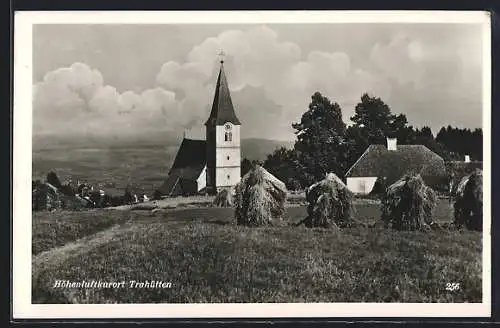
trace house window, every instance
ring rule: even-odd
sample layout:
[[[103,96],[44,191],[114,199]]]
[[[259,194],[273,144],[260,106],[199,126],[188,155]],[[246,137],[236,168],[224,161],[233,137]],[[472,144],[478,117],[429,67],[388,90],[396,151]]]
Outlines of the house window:
[[[230,132],[226,132],[225,135],[225,139],[226,143],[228,141],[232,141],[232,133]]]

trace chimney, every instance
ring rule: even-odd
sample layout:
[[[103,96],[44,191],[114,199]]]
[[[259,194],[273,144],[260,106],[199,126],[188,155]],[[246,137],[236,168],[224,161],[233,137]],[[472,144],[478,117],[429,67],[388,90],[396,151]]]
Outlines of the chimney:
[[[391,138],[387,137],[387,147],[388,151],[396,151],[397,149],[397,138]]]
[[[470,156],[469,155],[465,155],[465,157],[464,161],[467,163],[468,163],[472,160],[470,160]]]

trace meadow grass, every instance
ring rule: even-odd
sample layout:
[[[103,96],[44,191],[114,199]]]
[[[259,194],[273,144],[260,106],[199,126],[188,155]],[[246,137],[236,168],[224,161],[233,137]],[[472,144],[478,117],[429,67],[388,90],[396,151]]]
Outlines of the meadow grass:
[[[42,252],[68,243],[93,234],[118,224],[122,224],[132,218],[134,214],[129,212],[117,213],[117,211],[94,210],[80,212],[72,211],[60,211],[48,212],[44,211],[38,212],[34,211],[32,217],[32,254],[35,255]]]
[[[459,231],[402,232],[380,228],[348,228],[339,230],[297,228],[290,226],[250,228],[235,225],[232,208],[196,208],[161,211],[156,213],[137,211],[132,214],[122,211],[96,211],[123,217],[128,223],[115,233],[112,239],[103,243],[89,242],[84,254],[34,268],[32,291],[33,303],[69,303],[69,295],[83,295],[82,291],[52,288],[55,279],[117,281],[146,281],[159,280],[173,283],[169,289],[147,289],[133,288],[97,289],[92,297],[76,297],[76,303],[173,303],[256,302],[481,302],[482,278],[481,254],[482,234],[478,232]],[[371,222],[379,218],[378,205],[357,204],[355,214],[358,218]],[[307,210],[303,207],[288,207],[285,216],[286,223],[295,223],[304,218]],[[442,222],[450,221],[449,205],[442,201],[437,212]],[[460,283],[460,289],[453,291],[446,291],[446,283]]]

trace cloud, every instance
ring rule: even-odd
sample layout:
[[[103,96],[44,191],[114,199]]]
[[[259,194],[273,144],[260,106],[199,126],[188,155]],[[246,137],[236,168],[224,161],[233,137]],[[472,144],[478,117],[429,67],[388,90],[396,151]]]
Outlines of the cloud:
[[[378,73],[400,85],[411,83],[418,83],[422,75],[422,70],[420,65],[422,54],[421,44],[417,41],[412,40],[406,35],[401,33],[396,35],[386,44],[380,43],[376,43],[373,47],[370,54],[370,59]]]
[[[140,95],[130,91],[120,93],[113,87],[105,84],[100,72],[82,63],[76,63],[68,67],[57,69],[46,74],[43,81],[34,85],[33,111],[34,115],[34,133],[70,135],[77,136],[84,134],[101,135],[111,134],[116,135],[126,135],[135,134],[152,130],[171,130],[187,124],[185,116],[180,115],[179,105],[173,92],[160,88],[144,90]]]
[[[318,41],[316,49],[310,49],[306,52],[296,43],[281,39],[275,30],[267,26],[252,26],[244,29],[231,29],[203,39],[185,52],[184,60],[167,60],[158,69],[154,87],[141,91],[134,90],[119,92],[115,86],[106,85],[100,71],[85,64],[77,63],[47,73],[42,81],[33,87],[34,95],[35,131],[50,133],[65,133],[86,132],[138,135],[157,130],[173,131],[181,134],[183,129],[202,129],[212,104],[214,88],[219,66],[216,54],[223,48],[226,55],[224,64],[236,111],[243,124],[242,132],[244,137],[265,136],[269,138],[292,139],[291,123],[298,120],[307,107],[313,92],[318,91],[341,105],[346,124],[363,92],[367,92],[380,97],[391,106],[394,113],[407,113],[411,124],[426,125],[431,117],[436,125],[448,121],[450,116],[465,117],[451,114],[457,107],[464,114],[463,106],[480,107],[480,66],[474,34],[448,39],[436,28],[418,32],[411,29],[398,29],[396,34],[378,38],[369,45],[363,44],[362,53],[345,45],[330,51],[322,50]],[[439,116],[441,120],[433,120]]]
[[[263,136],[263,120],[251,118],[266,118],[265,122],[273,122],[266,131],[269,138],[285,139],[292,137],[291,123],[298,120],[307,107],[312,92],[319,91],[342,105],[347,119],[352,113],[352,109],[362,93],[368,91],[385,98],[390,96],[391,88],[387,82],[368,71],[352,66],[349,55],[343,51],[329,52],[313,50],[303,58],[300,47],[294,43],[280,40],[276,32],[267,26],[258,26],[244,30],[229,30],[221,33],[216,37],[209,37],[191,49],[185,62],[168,61],[161,66],[156,78],[158,88],[144,91],[140,94],[129,91],[120,94],[115,88],[104,84],[102,74],[98,71],[80,63],[48,73],[42,83],[37,86],[36,109],[45,113],[63,111],[85,123],[87,129],[118,133],[137,133],[148,128],[174,130],[181,128],[200,128],[207,116],[213,99],[214,84],[218,71],[217,54],[222,48],[227,55],[225,66],[236,109],[245,125],[243,130],[244,136]],[[399,67],[388,66],[389,62],[380,60],[386,53],[401,46],[396,42],[385,47],[377,45],[372,52],[376,63],[391,77],[391,72],[396,72]]]
[[[243,104],[234,103],[237,109],[239,105],[249,110],[257,117],[269,117],[268,107],[275,108],[272,115],[274,122],[280,121],[273,130],[275,139],[292,138],[291,123],[300,119],[301,114],[306,110],[313,92],[320,91],[341,104],[353,108],[352,104],[359,99],[361,93],[367,91],[382,92],[385,96],[391,92],[385,81],[380,80],[368,72],[352,67],[349,55],[344,52],[326,52],[318,50],[311,51],[304,58],[300,46],[291,42],[280,40],[278,34],[272,29],[266,26],[257,26],[244,30],[230,30],[222,32],[216,37],[210,37],[194,47],[188,54],[186,63],[168,62],[163,65],[157,77],[157,82],[163,87],[176,91],[190,101],[197,104],[196,111],[193,106],[190,110],[199,117],[208,112],[200,109],[205,104],[210,104],[218,67],[216,55],[222,48],[226,54],[225,68],[231,90],[234,96],[248,88],[253,89],[263,89],[261,95],[270,106],[259,106],[257,99],[252,100],[244,97],[248,102]],[[245,134],[258,135],[262,133],[262,126],[249,119],[245,124]]]
[[[435,28],[434,33],[417,33],[409,31],[402,31],[393,35],[389,41],[384,43],[380,42],[373,46],[370,55],[370,60],[373,66],[373,71],[378,77],[387,81],[391,86],[391,95],[383,99],[390,105],[393,112],[401,112],[406,113],[411,124],[418,125],[430,125],[435,133],[443,125],[451,124],[457,126],[465,126],[473,122],[480,122],[482,102],[481,91],[481,66],[478,62],[481,47],[470,34],[457,39],[440,36],[441,32]]]

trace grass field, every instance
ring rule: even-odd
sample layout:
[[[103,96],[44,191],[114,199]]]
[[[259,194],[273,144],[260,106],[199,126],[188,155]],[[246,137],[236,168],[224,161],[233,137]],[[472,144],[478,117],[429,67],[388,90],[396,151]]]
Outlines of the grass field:
[[[482,233],[464,231],[400,232],[378,228],[352,228],[336,231],[289,226],[305,217],[305,207],[289,207],[282,227],[245,228],[234,225],[232,209],[208,208],[193,208],[164,210],[156,212],[102,210],[78,213],[40,213],[33,218],[40,232],[34,235],[33,243],[42,245],[33,248],[46,250],[33,257],[33,303],[129,303],[270,302],[481,302],[482,270],[481,251]],[[116,281],[146,281],[159,280],[172,283],[172,288],[160,289],[120,288],[95,290],[91,294],[75,289],[52,289],[55,279],[75,281],[87,280]],[[379,218],[378,205],[372,202],[357,202],[356,207],[356,218],[370,224]],[[451,214],[448,202],[440,202],[436,215],[440,222],[450,222]],[[47,228],[52,220],[71,222],[77,227],[73,230]],[[111,221],[97,227],[81,223],[94,218],[98,221]],[[53,239],[60,241],[49,246],[45,240],[49,230],[54,230]],[[460,283],[460,288],[455,291],[446,291],[446,283]]]
[[[120,225],[133,218],[135,213],[129,212],[120,213],[116,211],[92,210],[91,211],[73,212],[69,211],[57,212],[33,212],[32,227],[32,254],[35,255],[39,253],[68,243],[84,237],[88,236],[116,225]]]

